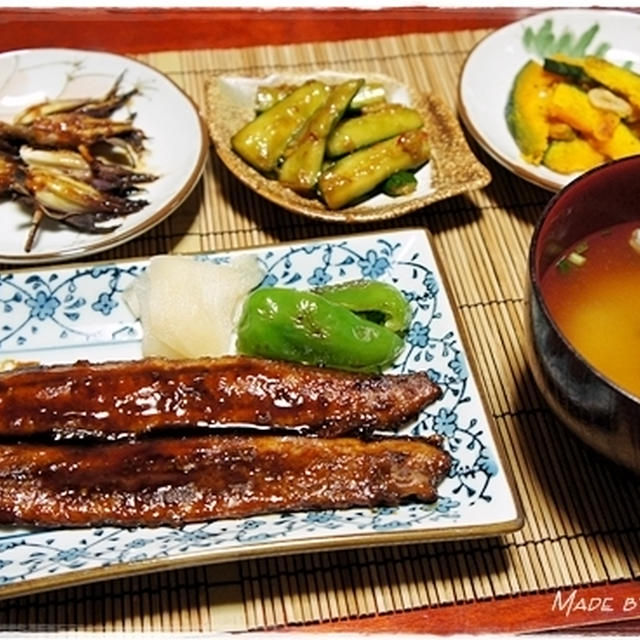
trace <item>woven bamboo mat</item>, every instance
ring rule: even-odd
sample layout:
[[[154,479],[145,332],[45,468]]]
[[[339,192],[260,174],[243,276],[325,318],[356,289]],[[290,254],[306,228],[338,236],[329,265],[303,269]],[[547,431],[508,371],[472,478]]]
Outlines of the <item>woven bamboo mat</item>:
[[[0,602],[0,629],[38,628],[128,632],[149,631],[213,632],[270,629],[280,625],[325,621],[545,591],[561,588],[640,578],[640,494],[637,480],[605,463],[576,442],[550,415],[536,390],[523,354],[523,304],[526,255],[533,224],[551,195],[507,173],[471,142],[474,152],[492,173],[493,181],[487,188],[442,202],[396,221],[357,227],[359,231],[418,225],[431,230],[479,368],[480,380],[513,469],[526,517],[525,528],[511,535],[467,541],[294,555],[181,569],[62,589]],[[465,56],[486,31],[463,32],[276,47],[160,53],[140,57],[167,74],[204,108],[205,82],[211,73],[266,74],[279,70],[366,69],[388,74],[435,92],[455,110],[457,78]],[[202,182],[181,209],[146,235],[97,258],[112,259],[168,252],[210,251],[346,233],[349,229],[299,217],[278,209],[241,186],[211,153]]]

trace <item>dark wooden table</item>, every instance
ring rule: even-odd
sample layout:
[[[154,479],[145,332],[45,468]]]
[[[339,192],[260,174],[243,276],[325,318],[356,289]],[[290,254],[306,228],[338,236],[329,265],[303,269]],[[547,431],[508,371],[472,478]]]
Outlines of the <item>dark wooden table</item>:
[[[173,9],[0,9],[0,50],[45,46],[73,47],[135,54],[152,51],[234,47],[324,41],[415,33],[498,27],[531,14],[540,9],[496,7],[490,8],[400,8],[377,10],[333,9],[235,9],[213,8]],[[458,605],[295,628],[294,632],[425,633],[437,634],[466,633],[516,633],[567,628],[569,622],[565,612],[554,609],[554,593],[500,598],[493,601]],[[624,582],[604,587],[581,588],[578,596],[584,600],[584,610],[575,610],[570,620],[573,630],[582,632],[640,634],[640,583]],[[629,603],[626,607],[607,607],[609,601]]]
[[[527,8],[453,9],[402,8],[390,10],[316,9],[285,9],[271,10],[249,9],[116,9],[98,8],[93,10],[78,9],[37,10],[33,9],[0,9],[0,50],[40,46],[62,46],[113,51],[120,53],[140,53],[158,50],[238,47],[265,44],[286,44],[402,34],[416,32],[430,32],[497,27],[535,12]]]

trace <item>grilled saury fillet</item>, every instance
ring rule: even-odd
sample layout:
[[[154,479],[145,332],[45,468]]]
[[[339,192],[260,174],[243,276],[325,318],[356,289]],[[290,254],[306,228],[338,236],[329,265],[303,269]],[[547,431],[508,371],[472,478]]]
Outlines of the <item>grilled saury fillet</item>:
[[[24,443],[0,445],[0,522],[49,526],[85,526],[111,524],[124,526],[178,524],[221,518],[245,517],[272,512],[384,505],[396,505],[409,498],[430,502],[436,499],[436,488],[450,468],[450,458],[433,439],[396,437],[368,440],[350,437],[330,438],[264,434],[252,435],[209,434],[205,436],[174,438],[150,438],[123,442],[93,443],[89,445],[61,443],[49,444]]]
[[[241,424],[294,428],[302,433],[335,436],[355,431],[387,430],[405,423],[441,395],[441,389],[423,373],[373,376],[239,356],[177,361],[151,358],[134,361],[93,364],[86,362],[64,365],[20,368],[0,374],[0,437],[22,438],[36,434],[54,433],[63,437],[95,436],[108,438],[131,437],[157,429],[178,426]]]

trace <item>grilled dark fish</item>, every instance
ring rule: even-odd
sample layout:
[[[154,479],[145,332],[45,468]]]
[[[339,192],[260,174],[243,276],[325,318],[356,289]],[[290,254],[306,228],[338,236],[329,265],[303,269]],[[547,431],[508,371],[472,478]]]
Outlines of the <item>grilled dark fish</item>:
[[[96,364],[81,362],[69,365],[25,367],[0,374],[0,438],[23,438],[39,434],[54,433],[61,437],[91,436],[105,438],[133,437],[160,428],[202,425],[244,424],[292,429],[300,433],[335,436],[357,431],[388,430],[407,422],[441,395],[441,389],[423,373],[372,376],[255,358],[229,356],[180,361],[154,359]]]
[[[71,527],[105,525],[138,526],[173,525],[214,519],[245,517],[273,512],[396,505],[410,498],[432,503],[437,497],[436,490],[450,468],[450,458],[435,439],[392,437],[367,441],[351,437],[331,438],[262,434],[252,436],[210,434],[206,436],[175,438],[150,438],[134,441],[84,444],[0,444],[0,523]]]

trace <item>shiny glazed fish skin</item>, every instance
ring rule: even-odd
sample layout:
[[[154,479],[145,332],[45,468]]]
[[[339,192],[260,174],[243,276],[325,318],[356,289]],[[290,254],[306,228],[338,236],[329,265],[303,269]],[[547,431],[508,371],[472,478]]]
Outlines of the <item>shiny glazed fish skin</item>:
[[[64,149],[76,149],[82,145],[91,146],[103,140],[127,137],[131,140],[135,148],[140,148],[144,137],[143,132],[133,126],[131,122],[127,121],[116,122],[106,118],[97,118],[80,113],[58,113],[36,118],[28,125],[0,123],[0,138],[7,140],[21,141],[33,145],[51,148]]]
[[[0,445],[0,523],[69,527],[106,525],[133,526],[177,525],[214,519],[246,517],[274,512],[355,507],[393,506],[409,499],[432,502],[437,499],[436,489],[450,468],[450,457],[433,440],[397,437],[367,441],[349,437],[339,438],[263,435],[209,435],[189,438],[160,438],[86,446],[63,444],[30,444]]]
[[[406,423],[441,395],[441,389],[423,373],[372,376],[242,356],[176,361],[157,358],[98,364],[79,362],[75,364],[22,368],[0,374],[0,437],[22,438],[38,434],[54,433],[62,437],[92,436],[112,439],[135,436],[160,428],[203,425],[246,424],[282,428],[328,436],[372,430],[388,430]]]

